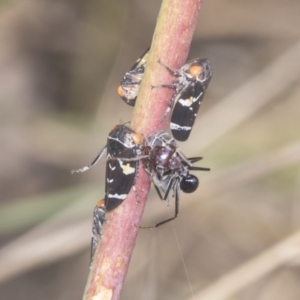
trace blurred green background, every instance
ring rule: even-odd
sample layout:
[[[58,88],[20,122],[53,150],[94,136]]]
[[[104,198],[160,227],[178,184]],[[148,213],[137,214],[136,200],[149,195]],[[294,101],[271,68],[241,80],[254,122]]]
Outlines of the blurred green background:
[[[179,217],[173,222],[153,230],[140,230],[135,249],[121,299],[194,299],[190,289],[191,284],[195,299],[207,300],[228,299],[254,300],[300,299],[299,272],[300,239],[297,234],[300,226],[300,119],[300,85],[300,4],[299,0],[277,1],[268,0],[254,1],[204,0],[189,57],[209,57],[212,63],[214,74],[198,115],[196,124],[188,142],[179,145],[187,156],[205,156],[200,166],[212,168],[210,173],[200,173],[201,187],[193,194],[181,196]],[[130,120],[132,109],[117,97],[116,88],[125,73],[150,44],[161,1],[118,0],[85,1],[69,0],[54,1],[46,0],[0,1],[0,143],[1,147],[0,166],[0,299],[81,299],[89,270],[91,226],[93,206],[104,194],[104,160],[88,173],[71,175],[70,170],[88,164],[106,141],[106,136],[112,126]],[[152,190],[145,212],[144,224],[154,224],[173,213],[174,203],[167,207]]]

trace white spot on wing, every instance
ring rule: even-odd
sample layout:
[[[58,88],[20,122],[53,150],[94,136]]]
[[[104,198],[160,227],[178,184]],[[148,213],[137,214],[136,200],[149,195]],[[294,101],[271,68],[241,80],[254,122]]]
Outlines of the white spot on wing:
[[[114,198],[118,199],[123,200],[127,197],[127,194],[119,194],[121,195],[117,194],[108,194],[108,198]]]
[[[189,107],[190,106],[195,102],[197,102],[199,98],[200,98],[203,93],[202,91],[196,98],[191,96],[190,98],[186,99],[179,99],[178,102],[183,106]],[[200,105],[200,102],[199,103]]]
[[[183,106],[189,107],[190,106],[193,104],[193,99],[195,98],[191,97],[188,99],[181,99],[177,101]]]
[[[181,126],[177,124],[171,122],[170,125],[170,129],[173,130],[178,130],[178,131],[182,130],[187,131],[191,130],[192,127],[186,126]]]
[[[135,172],[135,168],[133,167],[131,167],[129,163],[125,164],[124,164],[122,160],[118,160],[121,168],[122,168],[124,174],[127,175],[134,174]]]
[[[115,170],[116,167],[113,167],[109,162],[109,167],[112,171]]]

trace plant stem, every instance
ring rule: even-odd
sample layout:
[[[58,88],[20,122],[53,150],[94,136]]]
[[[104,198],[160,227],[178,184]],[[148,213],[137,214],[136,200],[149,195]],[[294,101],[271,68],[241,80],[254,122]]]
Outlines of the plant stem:
[[[201,0],[164,0],[159,14],[145,73],[140,89],[139,94],[133,113],[131,124],[132,129],[141,134],[148,136],[156,131],[165,129],[170,117],[168,115],[162,123],[161,121],[174,91],[166,88],[152,88],[152,86],[172,82],[172,75],[156,61],[160,60],[171,68],[178,69],[185,63],[201,6]],[[122,205],[107,215],[109,221],[105,228],[102,240],[94,256],[92,268],[89,275],[88,281],[83,299],[88,300],[119,299],[120,294],[130,261],[150,187],[149,177],[140,164],[139,170],[136,180],[136,187],[139,201],[136,200],[135,194],[131,191]]]

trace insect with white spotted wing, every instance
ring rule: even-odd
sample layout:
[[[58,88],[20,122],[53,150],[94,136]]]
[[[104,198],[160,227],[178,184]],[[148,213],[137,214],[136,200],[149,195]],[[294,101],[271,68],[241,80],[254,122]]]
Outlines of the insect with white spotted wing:
[[[83,172],[90,169],[92,167],[99,161],[105,150],[107,151],[105,191],[105,198],[99,201],[94,209],[93,219],[92,238],[92,245],[91,256],[93,256],[96,249],[105,219],[106,212],[111,211],[121,204],[126,198],[129,192],[134,185],[136,175],[139,162],[140,150],[141,136],[136,133],[126,126],[124,125],[118,125],[112,129],[108,136],[106,145],[99,153],[90,165],[80,169],[71,172]]]
[[[173,108],[171,117],[170,126],[171,131],[174,138],[179,141],[186,141],[190,134],[196,118],[200,105],[212,76],[212,68],[209,60],[205,58],[198,58],[190,61],[177,70],[171,69],[160,61],[158,62],[169,71],[176,78],[172,84],[164,84],[154,87],[166,87],[175,89],[175,92],[169,103],[168,108],[163,117],[164,118],[170,111]]]
[[[158,62],[167,69],[175,78],[174,82],[171,84],[164,84],[152,87],[165,87],[175,89],[175,93],[169,102],[168,107],[162,118],[163,120],[172,109],[173,109],[171,118],[170,127],[173,137],[179,141],[186,141],[190,134],[196,118],[200,105],[212,76],[212,68],[209,60],[204,58],[198,58],[190,61],[183,65],[180,69],[176,70],[171,69],[160,61]],[[118,88],[118,94],[129,106],[134,106],[139,91],[139,87],[144,74],[149,49],[144,53],[133,66],[130,71],[126,73]]]
[[[89,170],[99,161],[105,150],[107,151],[105,191],[105,197],[96,204],[93,215],[92,242],[91,257],[93,257],[101,236],[103,225],[105,222],[106,213],[116,208],[126,199],[129,192],[134,185],[139,163],[142,159],[145,168],[151,179],[161,200],[168,201],[170,192],[173,191],[175,198],[175,216],[154,225],[157,227],[176,218],[179,210],[179,189],[186,193],[191,193],[195,191],[199,184],[197,177],[188,172],[192,170],[201,171],[208,171],[208,168],[196,167],[192,164],[202,159],[201,157],[190,158],[186,158],[177,145],[175,140],[168,134],[162,131],[157,132],[144,139],[139,135],[125,125],[118,125],[109,133],[106,146],[102,149],[90,165],[71,172],[83,172]]]

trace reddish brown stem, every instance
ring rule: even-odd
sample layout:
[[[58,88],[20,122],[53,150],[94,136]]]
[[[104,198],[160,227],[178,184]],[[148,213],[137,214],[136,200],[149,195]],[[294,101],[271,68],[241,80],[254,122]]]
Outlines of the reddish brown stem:
[[[156,61],[160,60],[171,68],[177,69],[185,63],[201,5],[201,0],[164,0],[161,7],[147,63],[147,67],[133,114],[131,126],[135,131],[146,136],[158,130],[164,129],[169,120],[169,116],[161,123],[161,119],[165,112],[169,101],[174,91],[166,88],[151,88],[151,86],[172,82],[172,75]],[[107,216],[109,222],[105,227],[103,238],[96,252],[83,299],[87,300],[106,299],[119,299],[120,294],[134,247],[137,234],[150,187],[150,182],[148,176],[140,164],[139,172],[136,181],[137,193],[140,199],[138,203],[132,190],[124,203]]]

